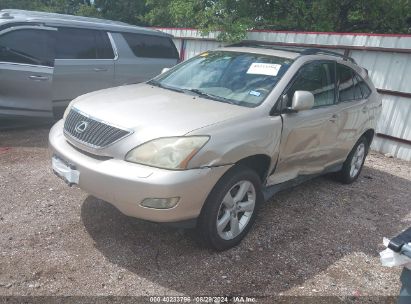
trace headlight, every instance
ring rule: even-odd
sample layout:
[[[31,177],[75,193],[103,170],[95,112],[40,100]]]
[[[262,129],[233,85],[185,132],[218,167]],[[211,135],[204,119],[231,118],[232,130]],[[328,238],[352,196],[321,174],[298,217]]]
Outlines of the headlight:
[[[207,142],[209,140],[209,136],[192,136],[190,137],[179,137],[161,138],[150,141],[139,146],[127,153],[125,160],[136,163],[167,169],[186,169],[189,162],[194,156]]]

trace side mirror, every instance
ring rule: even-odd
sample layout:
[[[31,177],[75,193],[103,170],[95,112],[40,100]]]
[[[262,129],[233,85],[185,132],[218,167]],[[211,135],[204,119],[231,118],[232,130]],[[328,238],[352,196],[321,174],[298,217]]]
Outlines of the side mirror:
[[[301,111],[311,109],[314,105],[314,96],[311,92],[307,91],[295,91],[292,101],[292,110],[297,111]]]
[[[161,74],[162,74],[170,70],[170,68],[163,68],[161,72]]]

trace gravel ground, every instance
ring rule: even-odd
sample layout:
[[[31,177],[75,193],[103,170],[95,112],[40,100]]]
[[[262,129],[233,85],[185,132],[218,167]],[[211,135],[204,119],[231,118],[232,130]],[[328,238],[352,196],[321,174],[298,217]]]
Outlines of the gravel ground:
[[[400,268],[385,268],[380,265],[378,253],[383,249],[382,238],[392,236],[411,225],[411,163],[371,153],[359,180],[351,185],[342,185],[326,177],[317,178],[295,188],[278,194],[268,203],[263,206],[256,223],[251,232],[238,247],[220,254],[199,248],[190,232],[171,228],[126,217],[109,204],[86,194],[78,188],[69,188],[51,172],[47,143],[48,127],[40,128],[0,131],[0,295],[127,295],[131,296],[172,295],[226,295],[271,296],[287,295],[298,296],[396,296],[399,292]]]

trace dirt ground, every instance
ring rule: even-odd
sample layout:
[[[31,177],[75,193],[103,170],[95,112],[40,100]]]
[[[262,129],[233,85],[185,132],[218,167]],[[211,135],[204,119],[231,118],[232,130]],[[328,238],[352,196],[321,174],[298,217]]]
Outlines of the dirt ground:
[[[411,163],[371,153],[359,180],[351,185],[343,185],[326,177],[317,178],[295,188],[278,194],[263,206],[256,223],[251,232],[238,247],[222,253],[218,253],[199,248],[190,232],[145,222],[124,216],[109,204],[93,197],[77,188],[70,188],[52,173],[47,145],[48,127],[38,127],[26,129],[0,131],[0,296],[106,295],[149,296],[172,295],[185,296],[212,295],[277,296],[281,295],[304,296],[398,296],[400,268],[381,267],[378,252],[384,249],[381,238],[393,236],[411,225]]]

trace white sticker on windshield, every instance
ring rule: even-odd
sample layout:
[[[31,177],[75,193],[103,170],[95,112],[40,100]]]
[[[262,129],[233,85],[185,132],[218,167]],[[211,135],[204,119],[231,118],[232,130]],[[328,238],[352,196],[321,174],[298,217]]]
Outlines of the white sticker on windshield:
[[[281,65],[280,64],[260,63],[252,63],[249,69],[248,68],[247,74],[254,74],[272,76],[277,76],[278,73],[281,67]]]
[[[258,97],[262,94],[261,93],[253,90],[249,92],[249,95],[252,95]]]

